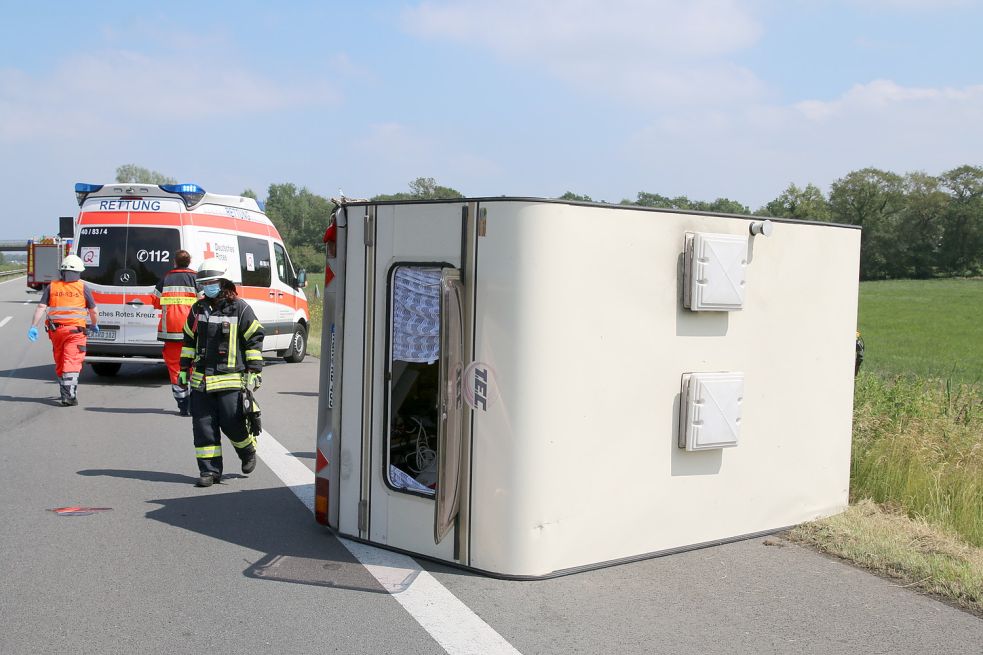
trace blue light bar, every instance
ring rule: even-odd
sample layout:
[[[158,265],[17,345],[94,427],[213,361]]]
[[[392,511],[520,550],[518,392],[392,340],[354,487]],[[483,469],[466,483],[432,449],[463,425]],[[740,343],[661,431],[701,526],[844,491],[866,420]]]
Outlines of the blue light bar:
[[[75,190],[79,206],[81,206],[88,195],[92,193],[97,192],[103,188],[103,185],[90,184],[86,183],[75,183]]]
[[[180,184],[163,184],[159,186],[163,191],[176,194],[181,196],[187,208],[189,208],[201,201],[206,191],[198,185],[190,183],[184,183]]]

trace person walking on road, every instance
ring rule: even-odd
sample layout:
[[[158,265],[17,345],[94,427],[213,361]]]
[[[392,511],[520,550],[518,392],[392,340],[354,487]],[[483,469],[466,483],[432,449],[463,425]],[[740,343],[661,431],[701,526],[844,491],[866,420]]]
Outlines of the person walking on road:
[[[195,276],[196,272],[190,268],[191,256],[187,250],[178,250],[174,256],[175,268],[169,271],[157,284],[153,293],[153,306],[161,311],[158,329],[158,340],[163,341],[163,357],[168,370],[172,393],[181,416],[190,416],[189,401],[190,392],[187,385],[179,383],[180,358],[184,337],[183,328],[191,311],[191,307],[198,299]]]
[[[60,265],[60,280],[53,280],[43,291],[28,331],[28,340],[35,343],[39,337],[38,326],[46,315],[45,328],[52,343],[54,361],[60,392],[60,405],[65,406],[77,406],[77,386],[86,351],[86,314],[90,320],[91,332],[99,333],[98,312],[92,293],[80,277],[85,268],[82,260],[77,255],[67,255]]]
[[[184,337],[180,360],[180,383],[190,383],[190,407],[199,477],[195,486],[207,487],[221,480],[223,468],[221,433],[226,433],[242,463],[242,472],[248,474],[256,468],[255,438],[247,426],[246,391],[256,391],[261,384],[263,328],[251,307],[237,296],[235,284],[227,277],[227,262],[218,258],[208,258],[202,263],[196,275],[196,282],[204,297],[193,305],[183,329]]]

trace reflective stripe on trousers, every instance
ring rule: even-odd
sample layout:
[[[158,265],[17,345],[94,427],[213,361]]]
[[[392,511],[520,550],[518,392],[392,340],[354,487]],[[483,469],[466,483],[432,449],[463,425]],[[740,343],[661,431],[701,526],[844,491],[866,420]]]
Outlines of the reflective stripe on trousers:
[[[255,451],[254,439],[247,434],[240,396],[241,390],[234,390],[208,393],[197,390],[191,390],[190,401],[194,442],[199,470],[201,474],[221,475],[223,466],[221,447],[221,434],[224,433],[230,440],[241,460]]]

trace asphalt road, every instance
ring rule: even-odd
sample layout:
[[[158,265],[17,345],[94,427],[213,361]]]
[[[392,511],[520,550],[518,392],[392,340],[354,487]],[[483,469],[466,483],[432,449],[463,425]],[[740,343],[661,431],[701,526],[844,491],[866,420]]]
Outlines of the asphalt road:
[[[196,469],[188,419],[177,417],[163,366],[126,365],[116,378],[98,378],[87,367],[81,378],[78,408],[60,408],[47,340],[29,344],[25,334],[38,295],[27,293],[22,279],[0,283],[0,562],[0,654],[55,653],[406,653],[481,652],[476,649],[450,647],[421,624],[337,538],[313,521],[309,510],[264,461],[250,477],[238,475],[236,460],[226,463],[227,480],[210,489],[195,489]],[[424,562],[418,565],[516,652],[540,653],[983,653],[983,620],[887,581],[794,545],[770,546],[757,539],[546,581],[503,582]],[[300,365],[269,361],[260,395],[266,429],[296,461],[312,469],[318,362],[310,358]],[[62,516],[47,510],[73,505],[112,508],[85,516]]]

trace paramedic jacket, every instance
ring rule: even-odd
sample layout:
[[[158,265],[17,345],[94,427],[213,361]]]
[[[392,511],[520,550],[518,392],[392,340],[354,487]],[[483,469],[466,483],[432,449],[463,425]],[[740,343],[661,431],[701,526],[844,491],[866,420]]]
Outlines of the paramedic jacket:
[[[180,361],[181,371],[188,371],[191,390],[213,392],[243,388],[245,372],[260,372],[263,365],[261,348],[264,336],[263,326],[257,319],[253,310],[244,300],[220,299],[213,308],[208,300],[200,300],[194,303],[183,329],[184,339]]]

